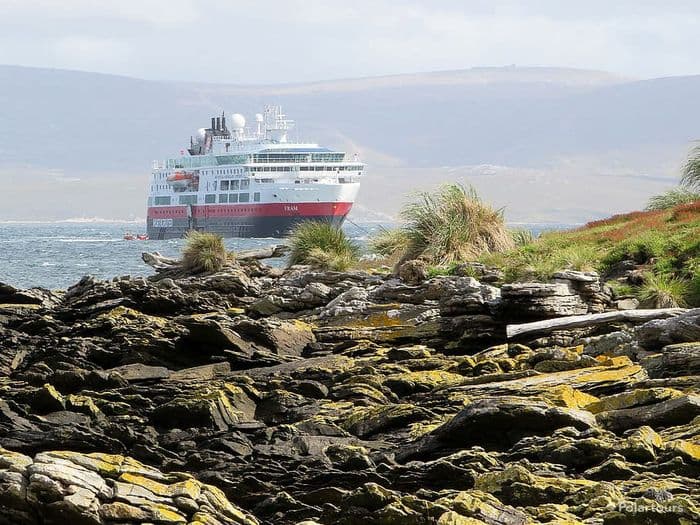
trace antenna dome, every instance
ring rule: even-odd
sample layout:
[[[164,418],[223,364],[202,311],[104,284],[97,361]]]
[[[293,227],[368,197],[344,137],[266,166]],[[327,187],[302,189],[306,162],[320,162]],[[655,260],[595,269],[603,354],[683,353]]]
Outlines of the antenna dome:
[[[238,113],[235,113],[230,116],[230,124],[232,129],[237,130],[243,129],[245,127],[246,121],[244,116]]]
[[[260,113],[256,113],[255,116],[255,121],[258,122],[263,122],[264,120],[264,118],[262,114]]]
[[[206,129],[204,128],[199,128],[197,131],[197,138],[198,142],[203,142],[204,139],[206,134]]]

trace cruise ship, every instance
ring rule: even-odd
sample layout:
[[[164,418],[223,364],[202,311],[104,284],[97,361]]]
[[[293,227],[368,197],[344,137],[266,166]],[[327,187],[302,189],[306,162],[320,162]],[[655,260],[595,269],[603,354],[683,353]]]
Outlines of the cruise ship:
[[[290,141],[288,134],[295,122],[287,119],[280,106],[266,106],[263,113],[255,114],[253,126],[246,126],[246,117],[237,113],[213,117],[209,127],[199,129],[195,137],[190,137],[189,148],[181,151],[179,156],[162,161],[154,161],[147,207],[147,233],[150,239],[166,239],[183,237],[190,230],[214,232],[226,237],[283,237],[297,223],[307,220],[322,220],[340,226],[351,208],[358,192],[365,166],[355,155],[350,160],[345,152],[331,150],[317,144]]]

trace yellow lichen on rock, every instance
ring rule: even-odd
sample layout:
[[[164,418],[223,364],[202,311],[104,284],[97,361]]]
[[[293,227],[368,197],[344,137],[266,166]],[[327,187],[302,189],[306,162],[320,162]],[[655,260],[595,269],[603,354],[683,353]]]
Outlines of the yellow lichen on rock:
[[[462,375],[442,370],[421,370],[389,375],[385,381],[390,381],[412,383],[424,389],[431,389],[441,388],[458,384],[465,379]]]
[[[667,449],[672,451],[683,457],[685,459],[692,462],[700,463],[700,445],[684,440],[678,440],[667,443]]]
[[[637,389],[627,392],[608,396],[585,406],[586,409],[595,414],[611,410],[616,410],[651,404],[674,398],[683,396],[683,392],[670,388],[665,388],[659,387],[657,388]]]
[[[448,511],[441,515],[437,521],[437,525],[486,525],[486,522],[473,518],[463,516],[453,511]]]
[[[543,397],[557,406],[578,409],[585,409],[592,404],[597,402],[599,398],[576,389],[568,385],[561,385],[544,392]]]
[[[550,501],[562,500],[581,490],[597,486],[597,482],[585,479],[540,476],[533,474],[520,465],[512,465],[499,472],[490,472],[480,475],[475,481],[475,489],[499,496],[507,487],[509,503],[516,505],[535,505]]]
[[[119,480],[123,482],[142,487],[159,496],[168,496],[170,493],[168,485],[155,481],[139,475],[128,473],[124,473],[120,475]]]

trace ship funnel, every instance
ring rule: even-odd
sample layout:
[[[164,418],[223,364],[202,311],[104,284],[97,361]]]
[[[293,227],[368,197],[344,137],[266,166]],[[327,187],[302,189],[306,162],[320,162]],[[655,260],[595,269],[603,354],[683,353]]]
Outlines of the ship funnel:
[[[215,121],[216,121],[215,117],[212,117],[211,120],[211,129],[214,130],[216,129],[216,125]]]
[[[218,131],[221,130],[220,117],[216,117],[216,128],[214,128]]]

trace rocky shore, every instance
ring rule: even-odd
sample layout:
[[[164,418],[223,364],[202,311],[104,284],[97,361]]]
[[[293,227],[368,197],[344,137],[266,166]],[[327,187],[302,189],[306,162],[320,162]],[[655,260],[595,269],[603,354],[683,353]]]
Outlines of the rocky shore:
[[[374,524],[378,525],[683,524],[700,523],[700,309],[664,311],[645,319],[609,317],[565,328],[547,325],[509,338],[509,325],[614,311],[635,306],[617,300],[595,273],[559,272],[551,282],[500,285],[498,272],[477,265],[465,268],[464,275],[428,278],[419,264],[406,263],[397,276],[355,272],[316,272],[307,268],[273,269],[252,258],[229,264],[220,273],[185,276],[174,263],[151,258],[145,257],[160,270],[154,277],[98,281],[87,276],[64,293],[0,285],[0,524],[25,525],[198,524]]]

